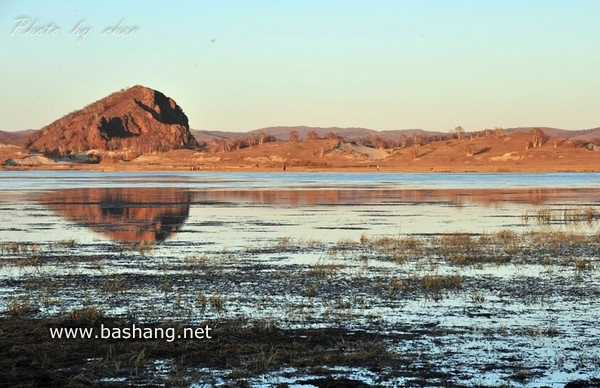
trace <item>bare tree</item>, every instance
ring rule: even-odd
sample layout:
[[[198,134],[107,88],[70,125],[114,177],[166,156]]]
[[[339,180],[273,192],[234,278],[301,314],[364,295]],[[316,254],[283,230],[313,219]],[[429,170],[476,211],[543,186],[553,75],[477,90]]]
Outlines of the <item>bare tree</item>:
[[[424,136],[422,135],[416,134],[414,135],[413,136],[413,144],[421,146],[424,140]]]
[[[405,148],[407,147],[409,142],[409,138],[404,134],[403,133],[400,137],[400,144],[401,148]]]
[[[299,136],[297,131],[295,130],[291,130],[289,134],[289,141],[292,142],[298,142],[299,140]]]
[[[221,152],[225,152],[226,147],[225,140],[221,139],[213,138],[212,142],[211,143],[210,148],[213,153]]]
[[[412,147],[410,153],[414,161],[415,160],[420,156],[420,147],[421,149],[420,143],[415,142]]]
[[[380,149],[384,149],[386,145],[385,140],[380,137],[381,136],[375,135],[373,139],[373,144],[374,148]]]
[[[533,147],[535,148],[540,147],[543,145],[543,141],[545,136],[545,134],[542,130],[538,128],[534,128],[531,132],[531,142]]]
[[[319,138],[319,137],[316,131],[312,130],[307,133],[306,138],[309,141],[318,140]]]
[[[388,149],[393,149],[397,147],[397,143],[393,140],[391,139],[389,139],[385,141],[385,148]]]
[[[326,139],[331,140],[343,140],[343,137],[342,137],[337,134],[333,132],[330,132],[325,135],[325,137]]]
[[[249,146],[252,147],[258,144],[258,139],[254,133],[252,133],[248,141]]]
[[[467,148],[467,156],[470,157],[474,155],[475,153],[475,148],[474,144],[470,143]]]
[[[462,138],[464,135],[464,128],[463,130],[462,126],[457,126],[454,131],[455,131],[455,136],[456,134],[457,139],[462,139]]]

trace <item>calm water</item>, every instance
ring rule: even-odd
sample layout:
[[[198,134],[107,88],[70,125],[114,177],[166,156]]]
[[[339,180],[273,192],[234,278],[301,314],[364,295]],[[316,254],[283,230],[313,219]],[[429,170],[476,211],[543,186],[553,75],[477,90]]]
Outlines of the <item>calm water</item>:
[[[421,234],[461,232],[479,233],[508,228],[524,228],[521,217],[525,211],[537,207],[591,206],[600,202],[600,174],[589,173],[499,174],[413,174],[391,173],[125,173],[43,172],[0,172],[0,241],[46,241],[72,239],[82,242],[103,240],[128,241],[202,240],[208,244],[240,247],[275,238],[290,237],[336,241],[340,239],[357,239],[360,235]]]
[[[55,316],[90,303],[101,308],[108,316],[134,316],[149,320],[194,320],[248,317],[275,321],[284,327],[312,327],[339,326],[372,330],[383,335],[407,329],[407,340],[388,345],[400,354],[410,354],[451,377],[448,381],[470,385],[513,386],[519,373],[527,371],[523,385],[563,387],[568,380],[596,378],[600,357],[597,340],[600,334],[594,322],[600,321],[600,259],[593,247],[573,254],[515,259],[507,263],[476,266],[454,266],[435,257],[415,257],[396,263],[359,247],[347,255],[343,241],[358,242],[362,235],[370,237],[415,234],[426,239],[433,234],[460,232],[479,234],[505,229],[520,231],[541,227],[524,221],[522,214],[544,208],[560,213],[564,209],[596,207],[600,201],[600,174],[429,174],[263,173],[121,173],[43,172],[0,172],[0,242],[38,242],[44,251],[45,261],[28,263],[17,253],[4,253],[0,269],[0,313],[13,301],[28,297],[39,307],[38,316]],[[460,274],[463,287],[434,299],[416,289],[390,296],[389,287],[400,279],[406,284],[441,274]],[[199,306],[198,294],[209,296],[217,293],[226,297],[225,311]],[[121,242],[155,242],[149,255],[121,249]],[[321,262],[340,266],[336,276],[318,277],[310,272]],[[102,286],[118,280],[124,289],[112,296]],[[227,377],[229,370],[210,370],[205,380]],[[583,233],[598,233],[596,222],[582,224]],[[307,298],[306,290],[318,283],[318,296]],[[577,258],[589,263],[583,271],[575,268]],[[266,374],[255,381],[277,381],[277,376]],[[289,249],[276,247],[287,238],[292,242]],[[354,368],[352,372],[370,376],[367,368]],[[53,287],[30,289],[34,284],[58,284]],[[551,228],[574,228],[556,221]],[[73,239],[74,244],[42,244]],[[386,383],[401,386],[401,377]],[[423,386],[438,386],[442,383],[433,381]]]
[[[115,173],[36,171],[2,171],[0,175],[1,191],[24,190],[45,190],[82,187],[174,187],[199,189],[232,188],[291,188],[308,187],[317,188],[342,187],[361,188],[379,186],[396,189],[462,189],[538,188],[600,188],[600,173],[420,173],[295,173],[291,172],[279,173],[250,173],[246,172],[238,173],[185,173],[125,172]]]

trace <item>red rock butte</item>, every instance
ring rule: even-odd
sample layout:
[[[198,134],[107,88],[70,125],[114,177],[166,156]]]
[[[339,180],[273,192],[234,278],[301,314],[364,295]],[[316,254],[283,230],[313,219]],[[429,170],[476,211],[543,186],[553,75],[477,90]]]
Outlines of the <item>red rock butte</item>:
[[[88,105],[84,108],[70,113],[57,120],[22,140],[20,144],[29,150],[36,151],[49,155],[71,155],[93,150],[102,151],[118,151],[122,156],[126,154],[132,157],[151,152],[162,152],[175,149],[195,147],[197,143],[189,129],[188,119],[180,106],[172,99],[160,92],[137,84],[129,89],[119,91]]]

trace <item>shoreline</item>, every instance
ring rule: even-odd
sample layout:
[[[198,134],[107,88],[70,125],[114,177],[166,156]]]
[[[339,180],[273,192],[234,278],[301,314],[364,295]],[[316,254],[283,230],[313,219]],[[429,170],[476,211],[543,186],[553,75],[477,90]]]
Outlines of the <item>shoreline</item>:
[[[587,167],[577,166],[564,166],[560,168],[540,168],[536,166],[527,167],[523,166],[483,166],[479,168],[462,168],[446,166],[440,167],[410,167],[377,166],[319,167],[279,167],[227,166],[203,166],[192,171],[189,166],[180,165],[162,166],[141,166],[137,163],[128,165],[124,162],[118,165],[110,164],[87,165],[79,164],[52,166],[16,166],[12,167],[1,166],[0,171],[75,171],[98,172],[188,172],[192,174],[200,174],[204,172],[221,172],[225,173],[236,172],[257,172],[261,173],[280,172],[304,172],[327,173],[337,172],[345,173],[465,173],[593,173],[600,172],[600,165],[595,168],[591,166]]]
[[[177,149],[159,153],[150,153],[127,159],[128,151],[98,151],[97,164],[90,164],[90,151],[83,154],[51,158],[47,157],[34,158],[30,151],[17,147],[0,147],[0,171],[21,170],[52,170],[111,171],[149,171],[230,172],[251,171],[264,172],[287,171],[310,172],[437,172],[485,173],[504,172],[518,173],[531,172],[600,172],[600,152],[585,148],[583,144],[567,140],[534,148],[523,147],[523,143],[529,140],[528,134],[517,133],[500,139],[485,138],[437,141],[415,147],[380,149],[357,146],[350,142],[344,143],[342,148],[338,140],[319,140],[299,142],[276,142],[223,152],[213,152],[202,149]]]

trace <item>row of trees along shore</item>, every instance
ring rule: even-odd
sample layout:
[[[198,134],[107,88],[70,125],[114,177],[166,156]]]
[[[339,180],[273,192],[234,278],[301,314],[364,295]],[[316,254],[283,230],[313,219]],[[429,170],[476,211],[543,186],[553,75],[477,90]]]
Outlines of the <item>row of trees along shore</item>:
[[[329,132],[322,137],[314,130],[308,132],[304,140],[300,138],[298,131],[294,130],[290,131],[288,142],[313,141],[326,139],[328,140],[351,141],[359,145],[380,149],[388,149],[405,148],[415,146],[420,146],[437,141],[445,141],[455,139],[468,139],[472,140],[484,137],[491,137],[499,139],[505,136],[505,132],[503,128],[499,127],[492,129],[486,129],[482,131],[466,132],[462,127],[458,126],[447,134],[434,134],[430,135],[424,134],[400,135],[397,139],[385,138],[375,134],[363,136],[355,139],[345,139],[337,133]],[[209,143],[204,142],[201,145],[207,148],[213,153],[233,151],[255,146],[266,143],[279,141],[274,136],[261,133],[239,138],[221,139],[215,138]],[[546,142],[548,137],[541,129],[537,128],[530,131],[530,140],[524,146],[525,149],[540,147]],[[553,141],[554,147],[558,146],[558,141]]]

